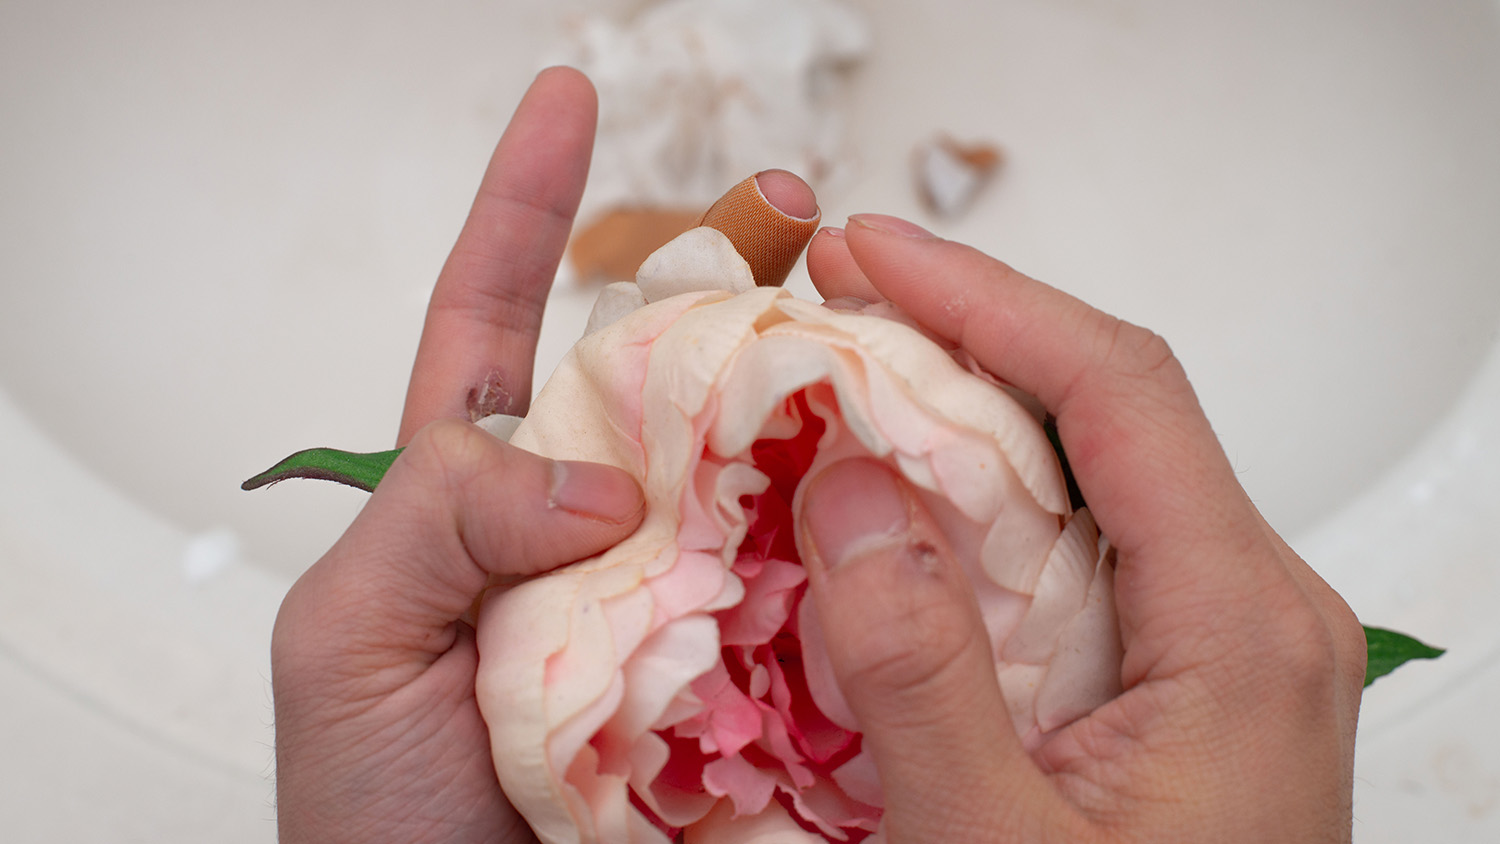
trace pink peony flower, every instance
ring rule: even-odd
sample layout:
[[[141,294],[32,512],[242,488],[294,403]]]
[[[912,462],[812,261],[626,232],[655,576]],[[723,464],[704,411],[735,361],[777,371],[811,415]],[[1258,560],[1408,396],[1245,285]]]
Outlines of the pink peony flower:
[[[1118,693],[1120,654],[1109,561],[1087,510],[1071,511],[1059,463],[1035,415],[995,381],[946,350],[888,305],[840,312],[753,284],[749,268],[719,232],[700,227],[671,243],[644,265],[636,283],[609,286],[589,326],[510,437],[512,444],[549,457],[610,463],[634,474],[647,494],[646,520],[630,538],[600,556],[490,593],[479,616],[479,702],[489,726],[496,769],[507,795],[544,842],[805,842],[878,840],[883,800],[876,772],[829,666],[799,560],[798,497],[802,479],[841,459],[867,457],[884,461],[902,476],[944,527],[980,602],[1013,725],[1028,747]]]

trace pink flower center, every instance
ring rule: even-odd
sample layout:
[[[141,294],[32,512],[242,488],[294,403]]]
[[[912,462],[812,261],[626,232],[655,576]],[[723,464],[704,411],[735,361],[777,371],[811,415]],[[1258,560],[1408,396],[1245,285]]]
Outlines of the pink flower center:
[[[797,621],[799,604],[806,590],[806,576],[796,549],[792,501],[798,484],[810,466],[828,423],[812,413],[802,392],[788,399],[787,411],[803,421],[799,431],[790,439],[760,439],[750,448],[753,465],[771,479],[762,494],[740,498],[750,518],[750,530],[739,548],[732,571],[743,580],[747,594],[741,604],[715,614],[721,630],[722,663],[693,682],[692,690],[706,705],[697,716],[658,733],[671,747],[671,758],[657,782],[732,800],[736,816],[759,814],[774,799],[806,830],[834,840],[859,842],[877,827],[881,810],[848,797],[835,781],[835,772],[860,752],[861,736],[832,722],[817,708],[809,691]],[[655,816],[636,800],[648,817]],[[661,825],[672,836],[679,832]]]

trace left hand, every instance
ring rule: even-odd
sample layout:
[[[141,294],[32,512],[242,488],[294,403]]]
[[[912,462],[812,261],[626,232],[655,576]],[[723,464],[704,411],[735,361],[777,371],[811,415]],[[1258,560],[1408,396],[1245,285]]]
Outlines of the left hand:
[[[502,793],[492,764],[487,731],[475,701],[476,652],[473,631],[462,619],[492,576],[527,576],[591,556],[630,535],[645,508],[635,480],[614,467],[551,461],[511,447],[461,421],[494,412],[525,414],[541,313],[583,190],[597,118],[592,85],[577,71],[553,68],[536,78],[495,151],[466,224],[436,284],[411,380],[398,440],[406,448],[348,531],[290,590],[278,615],[272,642],[279,831],[282,842],[467,841],[535,842],[536,838]]]

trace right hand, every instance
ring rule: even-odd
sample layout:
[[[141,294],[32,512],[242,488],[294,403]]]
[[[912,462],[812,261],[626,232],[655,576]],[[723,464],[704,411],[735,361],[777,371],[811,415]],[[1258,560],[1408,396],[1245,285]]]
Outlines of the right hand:
[[[1028,756],[1011,728],[976,604],[935,523],[892,473],[867,460],[835,464],[809,484],[801,515],[815,551],[805,563],[837,676],[878,767],[886,798],[885,833],[889,842],[1332,842],[1351,838],[1353,744],[1366,658],[1363,632],[1348,606],[1268,526],[1240,486],[1177,359],[1158,335],[1104,314],[985,255],[890,217],[855,216],[846,229],[820,232],[809,249],[808,270],[825,298],[889,299],[931,330],[965,348],[990,372],[1038,398],[1055,417],[1076,478],[1103,533],[1117,549],[1116,596],[1124,648],[1122,696],[1060,730]],[[847,530],[882,501],[909,514],[907,529],[880,542]],[[859,603],[838,600],[839,594],[865,596]]]

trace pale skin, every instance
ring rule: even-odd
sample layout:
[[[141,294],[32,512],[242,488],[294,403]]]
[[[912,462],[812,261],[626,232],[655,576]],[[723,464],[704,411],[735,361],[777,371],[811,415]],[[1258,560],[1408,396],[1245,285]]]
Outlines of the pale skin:
[[[820,231],[809,250],[808,268],[825,298],[888,299],[968,350],[994,373],[1035,395],[1053,412],[1085,496],[1118,551],[1117,594],[1125,647],[1124,696],[1054,735],[1032,759],[1011,731],[972,597],[929,517],[886,469],[862,460],[837,464],[812,480],[800,517],[814,553],[805,561],[837,676],[873,751],[886,792],[888,840],[898,842],[1348,841],[1354,733],[1364,669],[1364,635],[1346,605],[1269,528],[1242,491],[1176,359],[1156,335],[1107,316],[970,248],[938,239],[892,217],[856,216],[845,228]],[[406,450],[341,540],[296,583],[283,604],[272,641],[279,826],[283,841],[535,842],[499,788],[472,688],[477,657],[465,615],[489,576],[541,572],[598,553],[634,530],[645,506],[633,478],[607,466],[553,462],[512,448],[465,423],[474,410],[524,413],[541,311],[586,178],[597,109],[592,87],[575,71],[555,69],[540,74],[496,149],[466,224],[434,290],[398,437]],[[761,186],[784,209],[811,198],[786,182]]]

